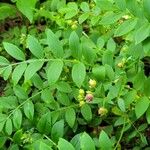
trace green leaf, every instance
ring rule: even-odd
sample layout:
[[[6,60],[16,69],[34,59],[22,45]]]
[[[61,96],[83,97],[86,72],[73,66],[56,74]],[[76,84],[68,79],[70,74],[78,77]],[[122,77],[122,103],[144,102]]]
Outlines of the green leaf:
[[[39,70],[40,70],[43,65],[43,62],[41,61],[33,61],[35,62],[31,62],[27,67],[24,74],[25,80],[25,82],[31,79],[35,73]]]
[[[138,44],[145,40],[149,35],[150,33],[150,24],[146,22],[147,23],[145,23],[136,31],[135,36],[135,43]]]
[[[39,132],[44,133],[48,135],[50,133],[51,129],[51,113],[49,112],[41,116],[40,120],[38,121],[37,128]]]
[[[2,68],[2,73],[1,74],[4,79],[4,80],[8,80],[9,77],[12,71],[12,66],[10,64],[9,66]]]
[[[67,10],[66,8],[67,11],[66,12],[65,19],[71,19],[73,17],[78,14],[78,8],[77,3],[73,2],[71,2],[67,4]]]
[[[145,79],[144,86],[144,94],[149,97],[150,95],[149,89],[150,85],[150,76],[146,81]]]
[[[69,96],[65,93],[59,92],[57,96],[57,99],[59,103],[63,105],[68,106],[72,103],[69,102],[71,102]]]
[[[107,49],[114,53],[116,49],[116,45],[115,41],[111,38],[110,38],[107,43]]]
[[[22,63],[18,65],[14,70],[12,74],[12,80],[15,86],[17,83],[18,83],[21,78],[23,74],[26,69],[27,65],[26,63]]]
[[[34,36],[30,35],[28,35],[27,41],[27,45],[29,49],[34,56],[38,58],[43,58],[43,49],[39,42]]]
[[[115,0],[116,5],[122,10],[125,11],[126,9],[126,0],[120,0],[122,1],[118,0]]]
[[[149,125],[150,123],[150,106],[149,106],[146,112],[146,118]]]
[[[56,122],[53,126],[51,131],[51,135],[52,141],[53,139],[56,143],[59,139],[59,138],[63,137],[64,133],[64,120],[60,120]]]
[[[13,142],[17,143],[18,144],[22,143],[21,142],[21,137],[23,136],[23,132],[21,128],[20,130],[19,130],[16,132],[15,133],[13,136]]]
[[[112,149],[112,145],[111,141],[106,133],[102,130],[99,137],[99,141],[101,150],[104,150],[109,149],[107,150]]]
[[[5,124],[5,132],[9,135],[13,134],[12,133],[12,122],[10,118],[8,118]]]
[[[8,117],[4,114],[0,113],[0,133],[2,131],[7,118]]]
[[[82,2],[80,6],[82,11],[85,12],[89,12],[90,11],[89,4],[86,2]]]
[[[51,146],[49,145],[45,142],[41,140],[37,140],[33,145],[34,146],[34,150],[52,150]]]
[[[105,65],[106,75],[110,80],[114,80],[115,75],[114,71],[112,67],[106,64]]]
[[[49,29],[46,30],[47,39],[47,43],[48,45],[55,57],[60,58],[62,58],[64,54],[63,49],[63,48],[60,41],[58,39],[56,35]]]
[[[90,136],[86,133],[85,132],[81,135],[80,140],[81,149],[84,150],[95,150],[95,147],[94,142]]]
[[[80,62],[75,64],[74,63],[72,70],[72,78],[75,84],[79,87],[81,87],[82,84],[85,78],[86,74],[86,68],[84,64]]]
[[[83,43],[82,45],[82,49],[85,60],[90,64],[94,62],[96,58],[96,55],[95,50],[86,43]]]
[[[6,109],[15,109],[17,107],[18,103],[18,101],[16,97],[14,96],[9,96],[5,97],[3,96],[1,97],[0,98],[0,108],[5,110]]]
[[[63,61],[59,60],[54,60],[50,65],[48,68],[47,73],[48,83],[51,85],[56,83],[60,76],[63,68],[64,63],[63,65]]]
[[[71,128],[73,128],[74,124],[75,124],[76,114],[74,109],[72,108],[70,108],[66,110],[65,115],[66,121]]]
[[[117,102],[119,107],[121,111],[125,112],[126,111],[125,107],[125,103],[123,99],[120,98],[120,100],[119,98]]]
[[[113,66],[113,55],[112,51],[108,50],[106,50],[103,54],[102,59],[102,63],[103,65],[107,64],[111,66]]]
[[[16,13],[17,13],[15,8],[13,7],[14,6],[6,3],[3,4],[2,2],[3,5],[0,6],[0,20],[4,20],[9,17],[11,17],[9,16],[15,17]]]
[[[5,143],[7,139],[7,137],[3,137],[5,136],[1,137],[0,138],[0,148],[3,148]]]
[[[80,59],[82,55],[82,52],[80,46],[79,38],[76,32],[74,31],[70,34],[69,41],[69,47],[71,51],[73,57],[77,59]]]
[[[149,102],[150,103],[148,98],[146,97],[142,97],[139,99],[138,100],[135,106],[135,112],[137,119],[139,118],[145,113],[149,106]]]
[[[118,21],[123,15],[123,13],[117,13],[107,12],[102,18],[100,22],[100,24],[105,25],[110,25]]]
[[[105,79],[106,74],[106,70],[104,66],[97,66],[93,68],[92,71],[94,77],[99,81],[104,81]]]
[[[82,13],[84,14],[80,15],[78,20],[79,22],[79,24],[81,24],[89,18],[90,14],[88,13]]]
[[[88,104],[84,104],[81,108],[81,113],[85,120],[90,121],[91,121],[92,117],[92,113],[91,108]]]
[[[57,85],[57,89],[62,92],[66,93],[70,93],[72,90],[69,84],[66,82],[61,81],[61,83],[60,81]]]
[[[60,138],[58,144],[58,149],[61,150],[67,150],[65,149],[70,150],[75,150],[75,149],[72,145],[72,144],[65,140],[66,139]]]
[[[119,25],[115,32],[115,35],[114,36],[116,37],[124,35],[128,33],[134,29],[137,23],[137,19],[132,19],[134,18],[124,21],[121,25]]]
[[[12,117],[13,121],[13,124],[16,129],[20,129],[22,122],[22,113],[20,109],[19,109],[15,110],[15,112],[13,114],[13,119]]]
[[[35,7],[35,5],[37,1],[38,0],[30,0],[25,2],[24,0],[17,0],[17,1],[16,5],[19,10],[20,11],[28,18],[31,23],[33,22],[33,15]]]
[[[26,100],[28,98],[28,94],[26,92],[24,88],[18,85],[17,85],[13,87],[13,90],[15,94],[19,99],[22,99]]]
[[[74,146],[76,150],[80,150],[80,137],[81,133],[78,133],[80,134],[76,134],[71,140],[70,143]]]
[[[7,42],[3,42],[3,44],[4,48],[9,55],[18,60],[22,60],[21,61],[25,60],[25,56],[23,52],[16,46],[13,44]]]
[[[41,98],[44,102],[49,104],[50,103],[54,100],[54,98],[51,92],[50,93],[50,89],[47,88],[43,90],[41,94]]]
[[[5,57],[1,56],[0,57],[0,65],[3,66],[11,64],[10,63]]]
[[[149,10],[150,6],[150,1],[148,0],[143,0],[143,4],[144,10],[149,19],[150,19],[149,17],[150,15],[150,8]]]
[[[31,120],[33,120],[34,112],[34,106],[32,102],[33,101],[29,101],[29,99],[23,106],[24,112],[27,118]]]
[[[9,150],[19,150],[19,146],[16,144],[12,144],[9,148]]]

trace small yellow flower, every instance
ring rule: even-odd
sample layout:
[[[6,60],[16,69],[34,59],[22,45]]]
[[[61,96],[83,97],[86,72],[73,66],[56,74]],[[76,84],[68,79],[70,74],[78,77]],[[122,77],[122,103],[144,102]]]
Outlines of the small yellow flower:
[[[79,90],[79,95],[84,95],[85,93],[86,92],[82,89]]]
[[[74,23],[71,27],[72,30],[76,30],[77,29],[77,25],[75,24]]]
[[[96,80],[94,80],[90,79],[89,82],[89,87],[91,88],[95,88],[96,84],[97,84]]]
[[[106,108],[102,107],[98,109],[98,114],[102,116],[106,115],[108,112],[108,110]]]
[[[81,107],[86,103],[84,101],[80,101],[79,106]]]
[[[124,63],[122,62],[118,63],[117,65],[119,68],[123,68],[124,67]]]

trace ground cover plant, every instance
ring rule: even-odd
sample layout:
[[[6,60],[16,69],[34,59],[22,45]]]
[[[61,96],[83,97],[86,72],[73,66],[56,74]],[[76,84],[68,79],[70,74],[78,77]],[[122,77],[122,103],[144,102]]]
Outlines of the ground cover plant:
[[[3,0],[0,4],[0,105],[0,149],[17,150],[23,149],[28,150],[87,150],[110,150],[131,149],[135,150],[150,149],[150,79],[149,75],[150,53],[150,0],[90,0],[86,1],[78,0]]]

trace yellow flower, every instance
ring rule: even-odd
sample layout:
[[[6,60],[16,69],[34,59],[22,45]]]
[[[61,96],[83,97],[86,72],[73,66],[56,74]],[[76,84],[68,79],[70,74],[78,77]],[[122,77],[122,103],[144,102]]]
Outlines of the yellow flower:
[[[120,68],[123,68],[124,64],[125,63],[121,62],[116,65]]]
[[[84,101],[80,101],[79,106],[81,107],[86,103]]]
[[[91,88],[95,88],[96,84],[97,84],[96,80],[94,80],[90,79],[89,82],[89,87]]]
[[[106,115],[108,112],[108,110],[106,108],[102,107],[98,109],[98,114],[102,116]]]
[[[85,93],[83,89],[79,89],[79,95],[84,95],[84,93]]]

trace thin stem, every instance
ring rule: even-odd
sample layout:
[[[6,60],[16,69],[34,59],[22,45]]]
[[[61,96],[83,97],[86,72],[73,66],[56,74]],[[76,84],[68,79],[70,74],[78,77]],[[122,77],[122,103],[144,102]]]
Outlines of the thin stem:
[[[124,122],[121,132],[120,136],[114,149],[115,150],[118,148],[118,144],[119,145],[121,140],[123,136],[125,125],[125,121],[126,119],[124,117]]]
[[[70,106],[64,107],[63,107],[52,112],[50,113],[53,113],[66,110],[66,109],[78,107],[79,105],[80,104],[75,104]]]
[[[46,135],[44,133],[44,137],[48,140],[55,146],[57,147],[57,144],[53,141]]]
[[[32,60],[28,60],[24,61],[11,64],[2,64],[0,65],[5,67],[8,66],[14,66],[25,63],[31,63],[40,61],[45,62],[47,62],[57,60],[61,60],[65,62],[69,62],[74,63],[79,61],[75,60],[71,60],[57,59],[30,59]]]
[[[13,115],[15,111],[21,107],[29,100],[40,94],[42,91],[41,89],[41,91],[30,97],[23,102],[19,105],[13,110],[11,112],[6,119],[2,120],[1,122],[0,120],[0,123],[4,121],[6,121]]]

